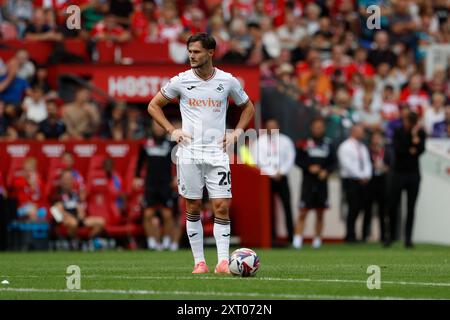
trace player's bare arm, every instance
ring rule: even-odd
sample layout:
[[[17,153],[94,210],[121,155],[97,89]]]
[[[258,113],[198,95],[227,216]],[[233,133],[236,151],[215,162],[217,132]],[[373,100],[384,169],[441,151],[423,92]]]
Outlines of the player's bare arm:
[[[172,140],[178,142],[176,143],[181,143],[189,141],[191,139],[191,135],[185,132],[180,129],[176,129],[170,122],[166,117],[162,109],[166,105],[170,102],[167,98],[165,98],[159,91],[153,98],[150,102],[148,106],[148,111],[150,115],[160,126],[164,128],[169,135],[170,135]]]
[[[255,112],[255,108],[252,102],[249,99],[246,103],[241,106],[243,110],[241,114],[240,119],[235,129],[232,133],[225,134],[222,144],[223,149],[226,150],[229,146],[237,141],[239,137],[244,131],[245,128],[247,127]]]

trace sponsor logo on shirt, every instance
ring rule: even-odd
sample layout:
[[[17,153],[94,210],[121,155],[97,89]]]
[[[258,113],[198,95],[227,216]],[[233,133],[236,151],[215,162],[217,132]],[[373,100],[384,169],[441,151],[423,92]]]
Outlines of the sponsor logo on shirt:
[[[190,98],[188,101],[188,105],[192,107],[221,107],[222,101],[220,100],[214,100],[210,98],[206,99],[200,99]]]

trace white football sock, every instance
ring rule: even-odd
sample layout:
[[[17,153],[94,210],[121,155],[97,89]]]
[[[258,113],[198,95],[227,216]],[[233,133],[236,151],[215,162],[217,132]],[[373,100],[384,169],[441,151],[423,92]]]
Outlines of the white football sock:
[[[230,220],[221,219],[219,218],[215,218],[214,223],[214,227],[213,231],[216,242],[218,258],[218,262],[221,262],[223,259],[228,261],[229,257],[230,233],[231,228],[230,225]]]
[[[169,236],[164,236],[162,240],[162,249],[168,249],[170,247],[171,241]]]
[[[299,235],[294,235],[293,242],[293,247],[297,249],[300,249],[302,246],[303,241],[303,237]]]
[[[148,237],[147,240],[147,245],[148,249],[155,249],[157,244],[156,241],[157,240],[153,237]]]
[[[195,265],[200,262],[205,261],[203,247],[203,230],[202,223],[200,219],[200,215],[194,215],[187,213],[186,214],[187,219],[186,224],[186,228],[190,244],[192,251],[194,257]]]
[[[317,236],[315,237],[314,237],[312,245],[313,248],[320,248],[321,246],[321,238]]]

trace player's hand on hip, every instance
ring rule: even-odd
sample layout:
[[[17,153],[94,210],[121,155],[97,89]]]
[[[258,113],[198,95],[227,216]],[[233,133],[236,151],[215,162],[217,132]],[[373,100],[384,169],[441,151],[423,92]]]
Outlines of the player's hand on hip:
[[[224,151],[225,152],[226,152],[229,146],[237,141],[238,137],[238,135],[236,131],[231,132],[233,133],[225,133],[225,134],[222,141],[222,147]]]
[[[190,134],[185,132],[180,129],[175,129],[171,134],[171,140],[176,142],[180,144],[185,144],[191,141],[192,137]]]

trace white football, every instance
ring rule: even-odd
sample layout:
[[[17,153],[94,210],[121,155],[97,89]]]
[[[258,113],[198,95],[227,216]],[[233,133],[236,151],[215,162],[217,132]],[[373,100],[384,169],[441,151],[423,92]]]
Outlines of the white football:
[[[259,258],[256,253],[252,250],[247,248],[241,248],[234,251],[231,255],[229,261],[229,269],[231,274],[244,277],[254,276],[259,268],[260,264]]]

